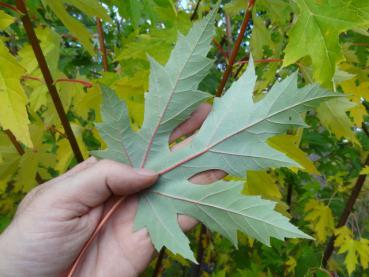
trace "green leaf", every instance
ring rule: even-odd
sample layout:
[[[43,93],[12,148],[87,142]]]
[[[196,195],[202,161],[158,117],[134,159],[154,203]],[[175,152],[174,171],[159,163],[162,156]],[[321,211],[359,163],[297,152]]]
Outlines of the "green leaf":
[[[63,0],[64,2],[77,8],[82,12],[91,17],[98,17],[105,21],[109,22],[112,20],[111,19],[107,13],[107,12],[99,2],[100,1],[94,0]]]
[[[110,19],[106,12],[100,5],[96,0],[89,0],[85,1],[77,0],[67,0],[61,1],[47,0],[43,0],[44,4],[48,6],[62,22],[69,31],[83,44],[90,55],[94,55],[95,53],[93,45],[91,42],[91,36],[89,32],[84,25],[80,23],[77,19],[68,14],[65,8],[64,3],[68,3],[78,8],[83,12],[90,16],[97,16],[110,21]]]
[[[177,215],[184,214],[197,218],[213,230],[219,232],[237,244],[237,229],[268,245],[272,236],[281,239],[288,237],[311,238],[289,223],[288,219],[274,211],[275,203],[255,197],[241,195],[242,183],[220,181],[207,186],[194,185],[188,179],[196,174],[212,169],[220,169],[236,176],[244,176],[247,170],[258,170],[270,167],[298,166],[296,162],[269,146],[267,140],[274,135],[282,133],[292,127],[302,127],[307,126],[299,114],[311,109],[322,101],[339,96],[328,92],[313,84],[300,89],[297,88],[297,74],[292,75],[281,82],[274,85],[268,94],[260,101],[255,103],[253,99],[256,78],[252,58],[246,71],[231,87],[222,98],[215,99],[212,111],[189,145],[174,152],[169,149],[168,143],[171,132],[188,117],[198,103],[209,97],[204,93],[197,90],[197,86],[206,75],[210,66],[210,60],[206,58],[212,36],[215,10],[210,15],[196,24],[186,37],[180,36],[167,64],[163,67],[151,59],[150,89],[145,102],[145,116],[143,127],[136,133],[129,128],[129,118],[126,106],[107,88],[103,89],[104,102],[102,109],[103,123],[99,125],[100,132],[107,142],[108,149],[95,153],[100,157],[109,158],[130,164],[135,167],[146,167],[160,173],[161,177],[157,184],[142,194],[135,222],[135,229],[147,228],[156,249],[160,249],[163,245],[189,259],[194,260],[188,241],[178,226]]]
[[[350,1],[340,0],[331,1],[327,0],[322,1],[310,0],[296,0],[299,11],[296,22],[288,34],[289,40],[285,50],[284,67],[291,64],[306,56],[311,58],[314,72],[313,76],[315,80],[322,84],[329,85],[335,72],[336,64],[343,59],[339,42],[339,34],[353,28],[362,26],[369,23],[369,2],[366,0],[354,0]]]
[[[289,1],[283,0],[275,0],[271,1],[267,0],[259,0],[255,1],[255,5],[254,10],[259,11],[268,15],[272,21],[277,23],[281,22],[286,23],[289,19],[289,13],[291,12],[290,7]],[[241,10],[246,10],[249,0],[233,0],[224,5],[225,13],[231,17],[235,16],[240,13]]]

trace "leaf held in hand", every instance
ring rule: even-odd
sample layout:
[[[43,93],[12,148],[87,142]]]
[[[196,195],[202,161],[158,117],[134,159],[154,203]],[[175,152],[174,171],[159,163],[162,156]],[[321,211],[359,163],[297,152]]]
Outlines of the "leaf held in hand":
[[[206,56],[210,48],[216,11],[214,11],[194,26],[186,37],[179,35],[178,41],[167,64],[163,66],[151,59],[150,89],[145,102],[145,118],[141,131],[135,132],[130,128],[127,108],[109,88],[103,88],[104,102],[102,108],[103,122],[97,127],[109,147],[105,150],[93,153],[100,158],[108,158],[129,164],[135,167],[146,167],[160,173],[161,177],[157,184],[142,194],[135,222],[135,229],[147,228],[156,250],[165,246],[173,252],[195,261],[188,239],[181,230],[176,218],[180,214],[185,214],[200,220],[212,230],[220,233],[237,245],[237,231],[239,230],[268,245],[272,236],[278,239],[291,238],[311,238],[290,223],[288,219],[274,210],[275,203],[256,196],[242,196],[242,183],[233,181],[219,181],[206,186],[193,184],[188,180],[194,175],[212,169],[219,169],[236,176],[243,176],[247,170],[258,170],[270,167],[298,166],[298,164],[282,153],[269,146],[267,141],[270,137],[284,132],[293,126],[298,127],[307,126],[299,114],[311,109],[324,100],[339,97],[315,85],[297,89],[297,74],[292,75],[281,82],[274,85],[268,94],[260,101],[255,103],[252,96],[256,80],[256,76],[252,59],[247,70],[230,88],[223,97],[215,99],[213,109],[207,119],[188,145],[176,151],[170,151],[168,142],[171,132],[182,122],[189,117],[198,104],[208,98],[208,94],[197,90],[199,83],[206,75],[212,63]]]

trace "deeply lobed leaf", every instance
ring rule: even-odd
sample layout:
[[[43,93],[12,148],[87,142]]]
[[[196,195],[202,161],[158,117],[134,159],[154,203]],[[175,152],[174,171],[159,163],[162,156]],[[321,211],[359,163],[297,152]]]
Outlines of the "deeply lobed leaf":
[[[178,213],[189,215],[201,221],[212,230],[220,232],[237,245],[237,229],[268,245],[271,237],[282,239],[289,237],[311,238],[289,223],[287,218],[274,211],[275,202],[263,200],[259,197],[241,195],[241,183],[220,181],[207,186],[196,185],[187,180],[194,175],[210,169],[220,169],[237,176],[243,176],[247,170],[256,170],[270,167],[299,166],[296,162],[268,145],[267,139],[294,126],[301,127],[307,126],[299,114],[311,109],[322,101],[336,97],[315,85],[297,89],[297,74],[292,75],[274,86],[262,100],[255,103],[252,97],[256,79],[252,58],[246,72],[231,87],[222,98],[215,99],[212,111],[189,145],[177,151],[171,152],[168,143],[169,137],[174,128],[191,114],[199,102],[207,98],[207,94],[197,91],[198,85],[210,67],[210,61],[206,57],[210,47],[215,11],[210,15],[195,25],[186,37],[179,35],[178,42],[167,64],[162,66],[151,59],[150,91],[146,97],[144,125],[139,132],[133,132],[129,127],[129,120],[127,108],[110,90],[104,88],[104,103],[102,109],[104,121],[99,127],[100,132],[108,145],[108,149],[96,153],[99,157],[109,158],[136,166],[150,168],[160,173],[161,177],[156,185],[142,194],[135,222],[135,229],[146,227],[157,250],[165,246],[173,252],[195,261],[188,240],[179,227],[177,220]]]

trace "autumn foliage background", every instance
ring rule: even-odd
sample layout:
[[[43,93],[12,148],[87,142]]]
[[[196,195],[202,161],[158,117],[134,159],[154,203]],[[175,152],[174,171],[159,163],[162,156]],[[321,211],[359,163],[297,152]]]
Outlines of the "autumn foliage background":
[[[369,2],[365,0],[232,0],[222,2],[216,24],[217,28],[210,56],[216,60],[216,64],[200,86],[200,90],[218,94],[242,73],[251,53],[255,61],[258,78],[255,100],[259,98],[276,80],[281,80],[298,69],[300,86],[315,82],[329,90],[346,94],[347,98],[338,98],[324,103],[314,112],[306,113],[305,118],[310,128],[293,130],[270,140],[270,144],[301,164],[303,169],[286,168],[249,172],[245,184],[244,194],[258,195],[278,202],[277,209],[303,230],[315,237],[315,241],[302,240],[272,241],[272,248],[267,247],[244,236],[240,236],[240,247],[236,249],[226,240],[200,226],[190,234],[200,265],[193,265],[180,257],[165,252],[159,262],[155,261],[144,275],[190,276],[327,276],[336,271],[340,276],[367,276],[369,261],[368,183],[365,176],[369,173],[369,132],[368,128],[369,72]],[[177,38],[178,32],[186,34],[193,22],[207,14],[216,1],[206,0],[104,0],[61,0],[0,1],[0,232],[7,226],[15,212],[17,205],[25,194],[38,184],[57,176],[89,156],[89,151],[105,147],[93,124],[100,121],[101,92],[98,83],[111,87],[128,104],[132,127],[138,129],[143,120],[144,92],[148,90],[149,55],[161,63],[166,62]],[[46,58],[47,68],[42,61],[42,55]],[[38,40],[29,35],[34,31]],[[41,45],[41,53],[34,50]]]

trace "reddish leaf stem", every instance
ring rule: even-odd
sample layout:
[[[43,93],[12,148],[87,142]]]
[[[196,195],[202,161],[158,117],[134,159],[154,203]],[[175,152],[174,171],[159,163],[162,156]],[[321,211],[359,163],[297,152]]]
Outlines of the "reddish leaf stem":
[[[219,98],[222,94],[225,86],[230,75],[232,71],[233,65],[237,56],[240,46],[246,31],[249,21],[251,17],[251,12],[256,0],[250,0],[246,11],[245,16],[240,29],[237,39],[235,43],[231,54],[229,60],[226,70],[225,70],[221,81],[218,87],[216,94]]]
[[[228,55],[227,53],[218,41],[214,38],[212,40],[213,43],[217,48],[224,58],[227,63],[228,60]]]
[[[268,63],[279,62],[283,62],[283,59],[275,58],[270,58],[268,59],[262,59],[254,60],[255,63]],[[245,64],[249,62],[249,60],[242,60],[240,61],[235,63],[234,65],[236,65]]]
[[[109,71],[109,68],[107,56],[107,52],[105,42],[104,33],[101,20],[98,16],[96,19],[96,24],[98,36],[99,44],[99,49],[101,53],[102,60],[103,66],[104,71]]]
[[[7,3],[1,2],[0,1],[0,6],[13,10],[15,12],[20,14],[21,12],[14,6]]]
[[[87,81],[82,80],[68,79],[64,78],[60,78],[55,81],[55,83],[61,82],[78,83],[82,85],[87,88],[91,88],[93,86],[92,83],[91,83]]]
[[[86,242],[81,251],[74,262],[67,276],[68,277],[73,277],[74,273],[75,273],[78,266],[85,253],[100,231],[104,226],[106,222],[107,222],[122,203],[124,199],[126,198],[122,197],[117,200],[117,201],[112,207],[105,215],[101,221],[99,223],[94,232],[87,242]]]
[[[345,225],[353,209],[355,203],[358,197],[365,182],[367,175],[365,174],[360,174],[351,192],[351,194],[349,198],[346,203],[345,207],[340,217],[337,226],[336,224],[336,228],[339,228]],[[334,243],[336,238],[333,234],[333,236],[331,236],[327,244],[323,255],[322,262],[323,267],[327,267],[328,261],[330,258],[334,250]],[[369,138],[369,132],[367,128],[363,122],[362,127],[362,128]],[[365,161],[364,166],[368,166],[369,164],[369,155],[368,155]]]
[[[369,47],[369,43],[353,43],[350,45],[355,46],[360,46]]]
[[[82,85],[87,88],[90,88],[94,85],[93,84],[89,82],[84,80],[68,79],[64,78],[60,78],[55,81],[55,83],[61,82],[78,83]],[[34,80],[36,81],[43,82],[43,80],[37,77],[28,75],[24,75],[26,76],[22,76],[22,79],[27,80]]]
[[[24,0],[16,0],[16,6],[18,10],[22,12],[23,16],[21,18],[23,24],[27,35],[42,73],[55,107],[62,124],[64,128],[70,144],[76,158],[78,162],[83,162],[83,157],[78,145],[77,141],[67,117],[53,80],[52,76],[47,64],[45,57],[43,53],[38,39],[33,28],[31,20],[29,16],[25,5]]]

